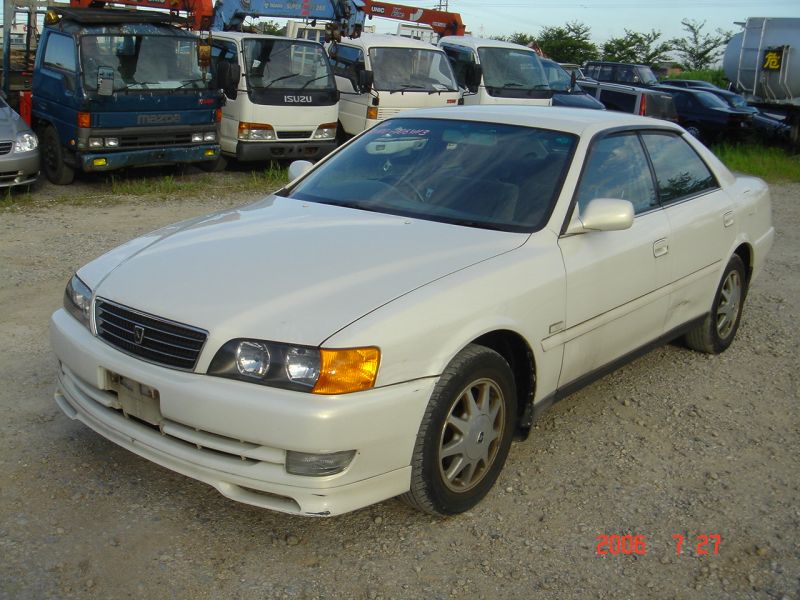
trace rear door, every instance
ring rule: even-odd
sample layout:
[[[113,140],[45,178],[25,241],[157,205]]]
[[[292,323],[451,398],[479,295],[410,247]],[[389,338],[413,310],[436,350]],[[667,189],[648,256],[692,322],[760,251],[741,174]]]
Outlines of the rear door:
[[[656,177],[660,202],[669,221],[671,232],[669,252],[672,257],[673,274],[671,278],[674,283],[666,325],[667,331],[709,311],[723,269],[731,251],[738,232],[733,201],[721,187],[709,168],[686,140],[676,132],[644,132],[642,138],[651,160]]]

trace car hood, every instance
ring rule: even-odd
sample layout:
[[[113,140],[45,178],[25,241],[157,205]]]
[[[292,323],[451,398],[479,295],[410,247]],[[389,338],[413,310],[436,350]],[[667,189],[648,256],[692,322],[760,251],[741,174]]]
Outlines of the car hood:
[[[0,105],[0,137],[9,138],[13,138],[19,132],[31,129],[28,126],[15,111],[8,106]]]
[[[476,263],[511,250],[525,242],[527,234],[492,231],[270,196],[259,203],[184,223],[132,241],[83,268],[79,274],[102,297],[148,313],[208,330],[218,344],[236,337],[248,337],[301,344],[316,345],[365,314],[425,284]]]

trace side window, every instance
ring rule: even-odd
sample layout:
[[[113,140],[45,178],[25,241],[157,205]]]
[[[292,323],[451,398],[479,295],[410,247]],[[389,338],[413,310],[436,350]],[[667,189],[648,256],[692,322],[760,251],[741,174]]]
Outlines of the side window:
[[[661,204],[669,204],[711,189],[718,188],[718,183],[713,175],[706,165],[690,145],[678,135],[667,133],[647,133],[642,136],[653,165],[656,176]]]
[[[606,107],[607,109],[621,112],[634,113],[636,105],[637,95],[633,93],[601,89],[599,99]]]
[[[577,193],[578,206],[582,211],[590,200],[597,198],[611,198],[628,200],[632,202],[636,215],[659,206],[654,185],[644,151],[637,135],[632,133],[610,136],[602,139],[593,144],[581,177]]]
[[[44,58],[44,66],[72,72],[76,72],[76,61],[75,44],[72,38],[67,36],[55,34],[51,34],[48,38]]]
[[[610,82],[614,81],[614,76],[613,67],[609,65],[603,65],[599,68],[597,80],[602,81]]]
[[[340,44],[338,44],[335,57],[333,60],[333,67],[335,75],[347,78],[356,90],[357,87],[357,65],[364,65],[364,56],[361,49]]]
[[[458,85],[463,88],[467,89],[466,78],[470,65],[474,64],[474,59],[471,51],[458,49],[458,48],[447,46],[443,46],[442,48],[446,54],[454,72]],[[475,90],[469,90],[474,92]]]
[[[211,69],[212,75],[216,75],[217,67],[220,62],[226,62],[236,64],[238,63],[235,43],[219,40],[214,40],[211,51]]]

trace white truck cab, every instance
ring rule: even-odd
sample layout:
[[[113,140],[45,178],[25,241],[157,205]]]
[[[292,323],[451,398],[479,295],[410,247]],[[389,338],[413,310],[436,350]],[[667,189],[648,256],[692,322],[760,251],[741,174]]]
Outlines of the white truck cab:
[[[348,136],[357,134],[371,127],[381,120],[408,109],[454,105],[460,104],[461,94],[449,61],[442,50],[431,44],[405,37],[375,34],[364,34],[356,39],[344,39],[340,42],[329,44],[327,48],[333,65],[337,87],[341,93],[339,108],[339,126],[342,132]]]
[[[447,55],[453,67],[459,85],[467,91],[464,97],[464,105],[503,104],[519,104],[551,106],[553,94],[545,71],[537,54],[531,49],[520,45],[502,41],[468,36],[446,36],[439,40],[439,45]]]
[[[225,69],[239,69],[238,84],[224,91],[228,100],[222,110],[220,137],[222,155],[244,161],[260,161],[274,159],[316,159],[324,156],[335,148],[339,96],[328,57],[320,43],[306,40],[238,32],[214,32],[212,44],[212,73],[218,77],[221,63],[227,63]]]

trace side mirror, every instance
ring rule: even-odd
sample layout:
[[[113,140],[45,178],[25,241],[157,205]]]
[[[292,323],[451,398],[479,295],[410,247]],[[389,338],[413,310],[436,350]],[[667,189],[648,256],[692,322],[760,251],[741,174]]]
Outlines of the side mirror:
[[[465,77],[465,82],[468,90],[473,93],[477,91],[482,79],[482,67],[478,64],[473,63],[467,66]]]
[[[110,96],[113,94],[114,72],[112,67],[102,66],[98,67],[97,76],[97,85],[98,95],[103,96]]]
[[[293,162],[289,165],[288,172],[288,178],[290,182],[300,177],[306,173],[311,169],[313,165],[310,161],[304,160],[298,160]]]
[[[357,73],[357,80],[358,86],[360,93],[366,93],[370,91],[374,82],[373,71],[364,69],[359,69]]]
[[[619,199],[597,198],[590,201],[586,207],[578,214],[574,214],[566,232],[568,234],[578,234],[593,231],[615,231],[628,229],[633,226],[634,208],[630,201]]]
[[[237,97],[237,90],[241,75],[241,67],[237,64],[224,61],[220,61],[217,65],[217,84],[223,91],[228,98],[233,99]]]

